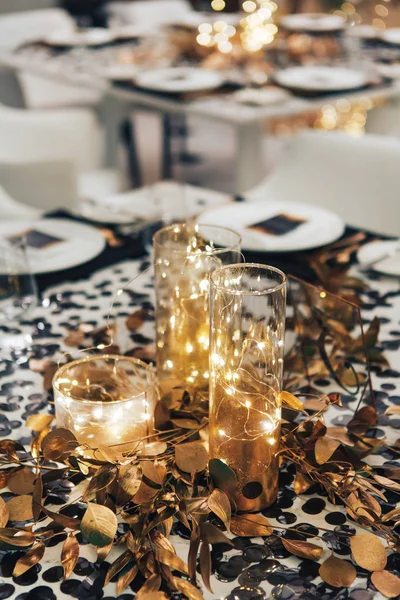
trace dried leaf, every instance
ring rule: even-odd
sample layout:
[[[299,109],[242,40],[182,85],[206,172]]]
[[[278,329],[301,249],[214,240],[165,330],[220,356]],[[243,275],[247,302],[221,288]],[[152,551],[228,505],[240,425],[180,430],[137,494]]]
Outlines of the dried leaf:
[[[141,482],[141,469],[137,465],[130,464],[119,467],[119,471],[118,482],[119,488],[117,496],[117,501],[119,504],[123,504],[131,500],[139,490]]]
[[[150,482],[155,485],[159,488],[161,488],[165,479],[166,473],[166,468],[162,463],[147,461],[141,463],[143,475]]]
[[[324,412],[328,409],[329,405],[328,403],[321,398],[322,399],[315,398],[311,398],[304,401],[304,409],[308,411],[317,412]]]
[[[325,583],[326,583],[332,587],[349,587],[354,581],[357,574],[355,567],[348,561],[343,560],[331,555],[324,563],[322,563],[319,569],[319,574]]]
[[[28,550],[24,556],[19,559],[16,563],[13,572],[13,577],[18,577],[22,575],[27,571],[33,566],[39,563],[43,556],[45,551],[45,546],[43,542],[37,542],[33,547]]]
[[[157,547],[165,549],[171,552],[172,553],[176,554],[174,547],[170,541],[164,535],[157,531],[153,531],[152,534],[151,538],[153,542]]]
[[[110,566],[107,572],[105,579],[104,586],[105,586],[110,582],[112,578],[116,575],[130,563],[134,558],[134,557],[130,550],[128,549],[117,558]]]
[[[147,484],[142,481],[138,491],[132,499],[133,502],[137,504],[144,504],[148,502],[157,494],[158,490],[148,486]]]
[[[229,531],[229,526],[231,518],[231,505],[229,499],[226,494],[222,491],[216,488],[211,494],[208,499],[208,506],[212,512],[221,519]]]
[[[212,524],[208,522],[201,522],[200,525],[201,540],[206,542],[210,544],[215,544],[222,543],[232,545],[234,544],[231,541],[219,528]]]
[[[272,532],[272,528],[268,520],[264,516],[257,514],[247,514],[245,515],[236,515],[232,517],[231,524],[231,531],[234,535],[244,537],[268,537]]]
[[[63,566],[64,570],[64,580],[68,579],[72,573],[74,569],[79,556],[79,552],[80,550],[78,541],[74,535],[68,535],[64,542],[61,554],[61,562]]]
[[[364,406],[356,412],[352,419],[347,425],[347,429],[352,433],[358,435],[362,435],[366,433],[372,426],[376,424],[378,419],[376,409],[371,406]]]
[[[33,519],[32,502],[32,496],[28,495],[21,495],[10,499],[7,503],[9,514],[9,519],[12,521],[25,521]]]
[[[8,478],[8,486],[11,492],[19,495],[32,493],[34,489],[35,476],[32,471],[25,467],[21,468],[23,469],[19,469],[10,474]]]
[[[325,436],[318,438],[315,444],[315,457],[318,464],[325,464],[331,457],[335,452],[340,445],[340,441],[329,437],[325,435]]]
[[[377,590],[383,595],[388,598],[394,598],[400,595],[400,578],[394,574],[388,571],[381,571],[373,572],[371,576],[371,581]]]
[[[163,592],[157,591],[159,592],[150,592],[139,596],[140,591],[140,589],[138,593],[135,597],[135,600],[170,600],[168,596]]]
[[[4,528],[7,524],[9,519],[9,513],[7,505],[4,501],[0,496],[0,528]]]
[[[87,509],[82,519],[80,526],[83,535],[87,541],[95,546],[99,546],[100,547],[108,545],[114,538],[117,528],[117,517],[109,508],[89,502],[87,506]]]
[[[168,447],[166,443],[164,442],[155,442],[151,443],[147,443],[141,452],[140,451],[140,456],[158,456],[165,453]]]
[[[40,432],[49,426],[55,417],[51,415],[42,414],[38,413],[34,414],[28,416],[26,420],[26,427],[31,430],[36,432]]]
[[[98,562],[102,562],[106,559],[110,552],[113,547],[113,542],[111,542],[111,543],[105,546],[101,547],[97,547],[97,560]]]
[[[326,434],[330,437],[334,439],[338,440],[345,445],[350,446],[354,446],[354,442],[349,435],[345,427],[339,426],[334,426],[330,427],[327,427],[327,431]]]
[[[172,424],[177,428],[187,429],[192,430],[196,430],[200,428],[199,422],[194,419],[184,418],[178,418],[176,419],[172,419]]]
[[[189,598],[189,600],[204,600],[203,596],[201,593],[196,587],[186,580],[177,577],[173,577],[173,582],[177,590]]]
[[[13,528],[4,528],[0,530],[0,541],[12,546],[23,547],[30,546],[35,541],[35,537],[33,535],[30,531]]]
[[[140,589],[136,596],[136,599],[139,600],[145,595],[149,594],[151,592],[158,592],[160,588],[161,584],[161,577],[157,574],[153,574],[148,578]]]
[[[85,333],[83,331],[79,330],[75,331],[76,330],[72,330],[68,333],[70,334],[64,338],[64,342],[66,346],[73,347],[79,347],[83,342],[85,337]]]
[[[33,517],[35,521],[39,520],[41,512],[41,508],[43,493],[43,483],[41,475],[39,475],[36,480],[34,487],[32,498],[32,503]]]
[[[211,459],[209,462],[209,471],[213,481],[215,487],[220,489],[225,492],[228,496],[235,493],[237,485],[236,475],[232,469],[222,461],[218,459]]]
[[[387,559],[385,547],[379,537],[371,533],[367,532],[350,537],[350,546],[353,557],[357,564],[363,568],[370,571],[380,571],[384,569],[386,565]]]
[[[84,502],[92,494],[100,490],[106,489],[115,479],[117,474],[117,468],[114,466],[103,466],[98,470],[92,478],[82,496]]]
[[[0,441],[0,454],[5,454],[12,461],[19,462],[19,457],[18,459],[17,451],[25,452],[25,448],[19,443],[14,440],[7,439]]]
[[[57,524],[63,526],[61,527],[75,530],[79,528],[80,524],[80,520],[63,514],[59,512],[54,512],[48,509],[47,507],[41,506],[40,509],[43,512],[49,517]]]
[[[297,495],[301,494],[308,490],[313,484],[313,481],[298,469],[297,468],[294,484],[294,490],[296,494]]]
[[[398,507],[390,511],[383,516],[382,518],[382,522],[386,522],[392,520],[393,520],[400,515],[400,507]]]
[[[185,563],[177,555],[172,553],[165,549],[157,548],[155,551],[155,557],[157,561],[171,568],[180,572],[188,575],[188,569]]]
[[[208,459],[208,453],[202,442],[199,441],[176,445],[175,448],[175,460],[178,468],[187,473],[201,472],[207,467]]]
[[[56,460],[65,456],[72,452],[78,445],[78,443],[72,432],[63,428],[58,428],[48,433],[41,442],[41,446],[43,454],[48,460]]]
[[[295,396],[289,392],[285,391],[282,391],[280,395],[281,402],[285,405],[284,408],[290,408],[297,411],[304,411],[304,405],[302,401],[300,400]]]
[[[148,312],[142,309],[134,312],[129,316],[127,317],[125,322],[126,326],[129,330],[134,331],[141,327],[145,321],[148,315]]]
[[[311,559],[315,561],[321,558],[323,551],[322,547],[312,543],[304,541],[292,540],[281,537],[282,543],[287,550],[292,554],[301,558]]]
[[[398,492],[400,492],[400,484],[385,477],[375,474],[373,474],[373,479],[378,483],[384,487],[392,490]]]
[[[138,564],[134,564],[129,570],[125,572],[120,575],[117,582],[117,594],[120,594],[135,578],[139,570]]]
[[[199,558],[200,572],[205,586],[210,593],[213,593],[210,582],[211,572],[211,556],[210,549],[208,543],[203,541],[200,546],[200,554]]]
[[[400,414],[400,405],[391,405],[384,411],[384,415],[395,415]]]

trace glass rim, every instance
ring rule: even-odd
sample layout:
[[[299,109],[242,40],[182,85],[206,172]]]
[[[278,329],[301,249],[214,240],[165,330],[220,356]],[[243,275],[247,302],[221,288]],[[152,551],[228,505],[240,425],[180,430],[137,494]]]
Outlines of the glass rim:
[[[199,224],[195,223],[193,227],[205,227],[230,233],[237,237],[237,240],[235,244],[231,244],[225,247],[216,248],[214,251],[201,251],[197,253],[193,253],[193,255],[206,255],[211,256],[220,254],[231,251],[241,252],[242,236],[236,231],[228,227],[209,224]],[[163,248],[163,245],[157,239],[161,233],[173,230],[173,229],[178,228],[182,229],[187,227],[189,223],[175,223],[162,228],[155,233],[153,237],[153,246],[159,248]],[[179,254],[186,257],[188,253],[184,250],[180,250],[170,249],[171,253]]]
[[[102,355],[95,355],[75,360],[65,364],[58,368],[53,377],[52,382],[53,389],[57,390],[63,397],[73,401],[90,405],[114,405],[126,403],[136,399],[141,395],[146,393],[151,386],[151,382],[155,384],[155,375],[151,365],[148,364],[141,360],[134,357],[112,354],[106,354]],[[145,390],[135,395],[125,399],[106,402],[99,400],[93,400],[77,398],[73,396],[68,396],[62,392],[56,384],[56,381],[68,368],[76,366],[83,363],[101,359],[111,359],[118,360],[124,360],[144,368],[151,381],[148,381],[148,388]]]
[[[210,284],[216,289],[238,296],[265,296],[277,292],[286,287],[288,278],[286,274],[281,270],[275,267],[258,263],[234,263],[236,264],[226,265],[214,270],[210,275]],[[216,276],[223,271],[231,270],[239,267],[246,270],[250,268],[256,268],[265,271],[273,272],[277,274],[281,277],[282,281],[274,286],[270,288],[261,291],[255,290],[252,291],[248,290],[239,290],[230,287],[226,287],[215,281]]]

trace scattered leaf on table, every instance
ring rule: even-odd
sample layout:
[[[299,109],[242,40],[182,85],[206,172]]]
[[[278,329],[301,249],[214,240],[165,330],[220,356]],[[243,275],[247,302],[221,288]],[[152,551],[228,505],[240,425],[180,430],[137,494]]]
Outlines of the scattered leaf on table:
[[[223,543],[233,545],[232,541],[217,527],[211,523],[207,522],[201,522],[200,527],[201,539],[207,543],[212,544]]]
[[[12,521],[25,521],[33,519],[32,500],[32,496],[28,495],[21,495],[10,499],[7,503],[9,514],[9,519]]]
[[[325,436],[318,438],[315,444],[315,454],[316,460],[318,464],[325,464],[331,457],[340,445],[340,441],[329,437],[325,435]]]
[[[386,415],[393,415],[400,414],[400,405],[392,405],[387,408],[384,413]]]
[[[188,574],[188,569],[186,565],[183,560],[176,555],[165,549],[157,548],[155,551],[155,556],[157,561],[171,568],[185,574]]]
[[[387,561],[386,551],[381,539],[372,533],[366,532],[350,537],[350,545],[352,554],[354,559],[359,566],[370,571],[380,571],[385,568]]]
[[[64,580],[68,579],[72,573],[74,569],[78,559],[80,550],[78,541],[74,535],[68,535],[64,542],[61,553],[61,562],[63,566],[64,570]]]
[[[400,595],[400,578],[394,574],[388,571],[383,570],[381,571],[377,571],[372,573],[371,577],[371,581],[377,590],[387,598],[394,598]]]
[[[205,586],[210,593],[213,593],[210,582],[211,572],[211,557],[210,548],[207,542],[203,541],[200,546],[200,551],[199,560],[200,570],[203,582]]]
[[[19,495],[32,493],[34,489],[35,476],[34,473],[24,466],[22,469],[19,469],[10,474],[8,478],[8,486],[11,492]]]
[[[264,516],[257,514],[248,514],[244,515],[236,515],[231,518],[231,532],[235,535],[243,537],[258,537],[256,536],[266,537],[272,534],[272,528],[268,520]]]
[[[28,416],[25,423],[27,428],[31,430],[36,432],[40,432],[50,425],[55,416],[38,413],[34,414]]]
[[[395,520],[396,517],[400,516],[400,507],[398,507],[394,509],[383,515],[382,520],[382,522],[386,522],[391,520]]]
[[[290,408],[297,411],[304,411],[304,406],[303,402],[294,395],[289,392],[285,391],[281,391],[280,398],[285,408],[289,407]]]
[[[118,482],[119,488],[117,496],[118,503],[126,503],[132,499],[139,489],[141,482],[141,469],[137,465],[130,464],[119,467],[119,471]]]
[[[324,412],[328,410],[329,404],[325,401],[321,399],[317,398],[310,398],[305,400],[304,405],[304,409],[308,411],[317,412]]]
[[[282,537],[281,539],[282,543],[287,550],[291,553],[299,557],[313,560],[317,560],[322,557],[323,551],[322,547],[312,543],[304,541],[294,540],[287,539]]]
[[[199,441],[192,442],[178,445],[175,446],[175,460],[178,467],[184,472],[189,473],[201,472],[207,467],[208,459],[208,453],[204,445]]]
[[[348,561],[343,560],[331,555],[324,563],[322,563],[319,569],[319,574],[325,583],[326,583],[332,587],[349,587],[354,581],[357,574],[355,567]]]
[[[69,454],[71,452],[79,445],[73,433],[65,428],[58,428],[49,432],[44,438],[41,443],[42,451],[45,457],[50,460],[55,460]]]
[[[97,471],[90,481],[86,489],[82,495],[82,499],[85,501],[91,494],[101,490],[105,489],[115,480],[117,473],[117,468],[114,466],[103,466]]]
[[[9,513],[7,505],[4,501],[0,496],[0,528],[4,528],[6,526],[9,519]]]
[[[188,581],[177,577],[173,577],[173,582],[177,590],[186,596],[191,600],[204,600],[203,596],[199,590],[193,585]]]
[[[13,572],[13,577],[18,577],[22,575],[27,571],[33,566],[40,562],[44,554],[45,550],[45,546],[43,542],[37,542],[34,546],[27,551],[25,555],[20,558],[16,563]]]
[[[35,541],[35,537],[30,531],[13,528],[4,528],[0,530],[0,541],[9,544],[13,546],[22,547],[30,546]]]
[[[88,542],[96,546],[102,547],[108,545],[114,538],[118,524],[116,515],[107,507],[89,502],[87,506],[87,509],[82,519],[80,527],[83,535]]]
[[[225,493],[217,488],[216,487],[211,494],[208,499],[208,506],[213,513],[221,519],[229,531],[229,526],[231,518],[231,505],[229,499]]]

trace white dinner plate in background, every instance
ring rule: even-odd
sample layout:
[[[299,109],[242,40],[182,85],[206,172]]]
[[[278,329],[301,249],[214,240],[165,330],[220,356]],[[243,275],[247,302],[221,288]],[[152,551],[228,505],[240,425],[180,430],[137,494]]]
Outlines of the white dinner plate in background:
[[[386,240],[384,241],[374,241],[364,245],[358,250],[357,259],[361,266],[368,266],[378,272],[393,276],[400,276],[400,240]]]
[[[215,89],[222,85],[224,79],[222,75],[215,71],[192,67],[169,67],[146,71],[137,76],[136,81],[137,85],[144,88],[156,91],[161,91],[171,93],[185,93]]]
[[[290,31],[329,32],[341,30],[345,27],[346,22],[344,18],[338,15],[327,14],[323,13],[300,13],[296,14],[291,14],[282,17],[280,21],[281,26]]]
[[[20,234],[27,230],[34,230],[60,239],[61,241],[40,249],[29,247],[27,251],[31,270],[34,274],[38,274],[57,271],[73,267],[89,261],[101,253],[105,246],[105,240],[98,230],[91,226],[66,219],[40,219],[42,220],[6,221],[0,223],[0,237],[8,237]]]
[[[87,46],[96,46],[111,42],[115,38],[111,30],[104,28],[90,28],[81,31],[77,30],[71,31],[61,30],[57,30],[53,32],[45,38],[46,43],[55,46],[78,46],[82,45]]]
[[[380,33],[380,39],[390,44],[398,46],[400,45],[400,27],[396,27],[394,28],[389,28],[385,30]]]
[[[345,227],[343,220],[336,214],[326,209],[303,203],[268,200],[262,200],[235,204],[203,213],[198,219],[199,224],[206,224],[232,227],[242,235],[242,248],[249,251],[284,252],[305,250],[319,247],[335,241],[343,234]],[[291,217],[295,217],[306,220],[292,231],[283,235],[272,235],[248,228],[254,224],[279,215],[287,215]]]
[[[131,64],[120,64],[116,63],[116,64],[96,68],[96,70],[100,76],[113,81],[132,81],[137,76],[138,72],[138,66]]]
[[[361,88],[369,83],[369,75],[365,72],[344,67],[328,66],[298,66],[277,71],[274,75],[275,82],[284,87],[289,89],[306,91],[311,92],[334,92]]]

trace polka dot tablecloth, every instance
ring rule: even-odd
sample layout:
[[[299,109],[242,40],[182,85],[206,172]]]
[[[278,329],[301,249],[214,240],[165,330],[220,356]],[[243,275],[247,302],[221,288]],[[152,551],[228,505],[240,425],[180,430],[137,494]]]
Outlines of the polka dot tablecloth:
[[[96,273],[88,280],[63,284],[47,291],[31,319],[21,325],[34,336],[30,351],[2,351],[0,370],[0,439],[13,438],[24,444],[30,444],[32,433],[23,424],[30,414],[53,411],[48,396],[43,390],[42,375],[29,369],[30,359],[60,359],[64,351],[76,352],[63,344],[66,334],[83,322],[97,327],[104,325],[111,301],[116,291],[136,275],[143,272],[115,302],[112,319],[120,324],[137,307],[152,309],[152,279],[144,261],[129,261]],[[199,577],[199,584],[205,599],[249,600],[266,598],[299,600],[334,599],[374,600],[382,597],[370,582],[370,573],[357,566],[357,578],[350,589],[334,589],[325,584],[318,575],[318,563],[290,556],[279,539],[263,539],[233,538],[234,548],[214,546],[212,553],[212,593],[206,591]],[[0,548],[0,600],[8,598],[19,600],[60,600],[70,598],[82,600],[112,599],[131,600],[140,584],[136,581],[118,597],[113,580],[103,590],[103,581],[109,565],[121,552],[115,548],[104,563],[96,563],[95,550],[78,534],[80,557],[70,578],[64,582],[60,558],[63,534],[48,542],[42,562],[19,577],[12,577],[13,567],[23,551],[10,552]],[[280,477],[280,487],[277,502],[264,513],[281,534],[290,539],[311,540],[315,534],[321,535],[336,555],[351,560],[348,538],[358,527],[347,518],[343,505],[332,505],[326,496],[318,495],[313,488],[301,496],[296,496],[293,490],[294,469],[289,467]],[[373,378],[378,410],[381,415],[387,406],[400,403],[400,296],[399,281],[369,274],[369,289],[364,295],[363,319],[368,322],[378,315],[381,323],[380,346],[384,349],[391,366],[374,370]],[[60,480],[52,482],[47,489],[46,506],[59,508],[71,501],[76,493],[71,483]],[[118,340],[122,353],[134,345],[144,346],[152,341],[152,323],[148,322],[138,331],[129,333],[125,327],[120,327]],[[372,431],[372,436],[381,436],[384,432],[392,442],[399,437],[400,419],[394,415],[380,417],[377,429]],[[331,407],[325,420],[331,425],[343,425],[349,421],[354,407],[349,396],[342,409]],[[189,531],[178,522],[173,528],[172,539],[177,552],[183,559],[187,559]],[[387,450],[368,459],[374,465],[395,461],[395,457]],[[387,569],[400,576],[400,552],[389,555]],[[382,502],[383,513],[391,510],[399,498],[395,493],[387,491],[387,502]],[[81,517],[85,509],[84,503],[63,510],[71,516]],[[6,502],[14,495],[5,488],[0,493]],[[341,544],[331,531],[342,531]],[[117,536],[124,534],[126,526],[121,523]],[[323,559],[330,555],[327,549]]]

